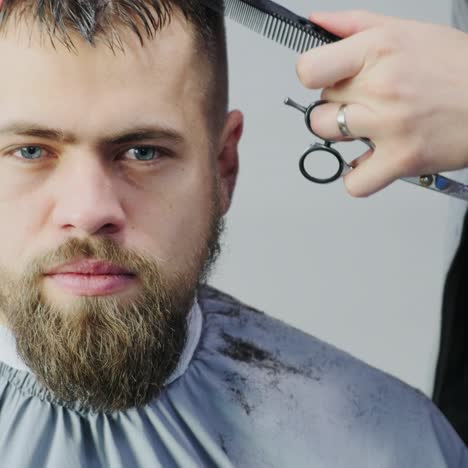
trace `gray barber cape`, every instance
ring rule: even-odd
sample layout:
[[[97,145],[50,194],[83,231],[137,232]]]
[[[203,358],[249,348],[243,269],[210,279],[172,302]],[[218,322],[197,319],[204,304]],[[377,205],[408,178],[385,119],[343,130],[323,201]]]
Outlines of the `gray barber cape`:
[[[418,468],[468,468],[468,456],[464,445],[438,410],[425,396],[394,378],[321,341],[249,307],[212,288],[206,287],[199,291],[198,299],[202,320],[201,333],[185,371],[164,388],[162,395],[146,406],[113,413],[95,413],[77,402],[71,404],[61,401],[39,384],[32,373],[0,362],[0,468],[99,468],[209,467]]]

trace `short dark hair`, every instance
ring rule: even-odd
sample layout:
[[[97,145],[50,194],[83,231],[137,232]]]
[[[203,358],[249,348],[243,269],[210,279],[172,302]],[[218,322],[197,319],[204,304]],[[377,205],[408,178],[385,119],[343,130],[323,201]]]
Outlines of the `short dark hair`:
[[[220,131],[228,106],[228,71],[224,17],[208,8],[199,0],[4,0],[3,5],[0,9],[0,32],[15,13],[17,20],[24,15],[32,18],[39,26],[41,31],[45,31],[54,46],[54,39],[62,43],[69,49],[75,49],[70,33],[77,33],[94,47],[96,38],[106,42],[112,50],[116,47],[123,49],[122,43],[118,33],[119,28],[126,27],[132,30],[138,37],[143,46],[145,37],[150,38],[170,21],[175,11],[180,11],[189,23],[193,26],[200,55],[207,59],[211,69],[209,80],[206,111],[209,125],[216,131]],[[209,0],[221,4],[223,0]]]

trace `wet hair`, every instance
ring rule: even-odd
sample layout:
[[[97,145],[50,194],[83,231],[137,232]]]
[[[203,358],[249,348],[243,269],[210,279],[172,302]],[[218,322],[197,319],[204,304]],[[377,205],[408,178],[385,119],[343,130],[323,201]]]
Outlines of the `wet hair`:
[[[176,12],[182,13],[188,23],[192,25],[200,58],[208,61],[210,72],[207,77],[206,110],[209,125],[216,131],[220,131],[228,106],[228,79],[225,25],[223,16],[204,6],[200,0],[4,0],[0,10],[0,32],[11,19],[32,18],[42,32],[46,33],[54,47],[57,40],[71,50],[76,49],[72,39],[72,34],[78,34],[89,43],[94,46],[97,41],[103,41],[113,50],[117,48],[124,50],[119,33],[123,27],[134,31],[143,46],[145,38],[152,39],[157,31],[167,25]],[[223,0],[210,0],[221,4]]]

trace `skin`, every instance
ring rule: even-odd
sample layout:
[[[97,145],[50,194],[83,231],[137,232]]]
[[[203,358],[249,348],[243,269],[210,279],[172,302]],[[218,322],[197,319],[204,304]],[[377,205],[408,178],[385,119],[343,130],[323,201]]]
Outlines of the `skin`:
[[[243,118],[239,111],[228,113],[221,135],[213,135],[203,111],[203,85],[205,64],[195,54],[192,32],[181,18],[174,17],[173,22],[142,47],[133,33],[121,32],[126,47],[125,55],[117,51],[115,56],[104,44],[93,48],[77,37],[72,37],[79,53],[75,55],[59,44],[53,49],[47,41],[41,41],[37,29],[16,26],[0,40],[2,63],[0,106],[0,129],[16,121],[28,121],[44,127],[58,128],[68,137],[64,140],[43,136],[25,136],[0,132],[0,218],[4,220],[0,234],[0,266],[3,279],[20,279],[34,261],[40,265],[46,254],[51,255],[72,238],[84,240],[111,238],[123,251],[133,249],[156,261],[168,279],[186,271],[208,234],[213,196],[218,198],[221,217],[229,210],[238,171],[238,143],[242,134]],[[180,135],[179,141],[163,136],[117,145],[104,143],[105,139],[142,125],[168,129]],[[64,310],[79,299],[42,277],[39,286],[48,302]],[[157,152],[154,165],[137,159],[133,147],[155,145],[172,151],[171,158]],[[37,161],[24,161],[20,147],[37,146],[44,150]],[[116,296],[122,299],[138,294],[139,282]],[[13,290],[2,291],[6,298]]]
[[[399,178],[460,169],[468,166],[468,140],[465,135],[468,124],[468,60],[468,35],[451,27],[400,19],[361,11],[311,14],[310,19],[344,39],[338,42],[308,51],[300,57],[297,63],[297,71],[300,81],[309,89],[323,89],[322,98],[331,102],[315,109],[311,116],[311,126],[317,134],[332,140],[342,139],[335,119],[342,103],[349,104],[346,111],[348,127],[354,136],[370,138],[376,145],[375,152],[369,151],[355,161],[357,167],[344,178],[346,189],[352,196],[363,197],[368,196],[384,188]]]
[[[0,323],[7,325],[15,336],[18,354],[45,387],[64,401],[78,401],[98,411],[112,411],[141,406],[157,397],[177,364],[186,336],[186,316],[192,306],[196,289],[215,260],[223,218],[230,206],[238,171],[238,143],[242,133],[243,117],[237,110],[225,115],[222,131],[215,131],[213,123],[223,117],[206,115],[210,65],[196,54],[193,31],[181,15],[174,15],[170,24],[142,47],[134,33],[119,30],[125,54],[117,49],[115,54],[101,42],[95,49],[78,37],[72,37],[77,53],[72,53],[56,41],[56,50],[25,17],[20,23],[13,21],[0,41],[2,63],[0,107],[0,217],[3,221],[0,236]],[[85,258],[97,259],[117,265],[134,274],[119,291],[68,291],[46,273],[64,264]]]

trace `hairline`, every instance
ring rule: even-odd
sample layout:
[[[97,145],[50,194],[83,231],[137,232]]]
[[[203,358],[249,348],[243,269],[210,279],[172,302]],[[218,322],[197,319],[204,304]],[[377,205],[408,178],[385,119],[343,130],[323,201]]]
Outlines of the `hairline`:
[[[203,88],[204,98],[202,102],[206,126],[210,137],[210,143],[214,144],[223,128],[228,109],[228,89],[227,62],[225,52],[225,35],[222,39],[222,43],[208,46],[208,39],[204,36],[195,20],[187,15],[180,6],[174,3],[167,7],[162,17],[162,21],[154,31],[146,29],[146,35],[142,24],[134,28],[119,19],[112,23],[112,36],[103,31],[96,31],[91,38],[87,38],[79,31],[75,31],[70,28],[60,31],[56,34],[49,29],[43,30],[41,20],[33,17],[30,2],[25,1],[25,6],[13,8],[4,18],[4,9],[0,9],[0,35],[10,21],[27,22],[32,19],[32,24],[38,25],[42,40],[43,35],[47,36],[55,50],[54,40],[58,41],[72,53],[77,51],[72,36],[81,37],[85,42],[94,47],[101,43],[108,46],[115,55],[117,49],[125,53],[125,43],[118,32],[131,31],[138,37],[142,48],[147,40],[151,40],[161,30],[168,26],[174,18],[185,21],[188,26],[195,45],[194,53],[200,65],[197,71],[202,73],[206,77],[198,82]],[[13,4],[16,0],[10,0]],[[5,0],[6,5],[9,0]]]

